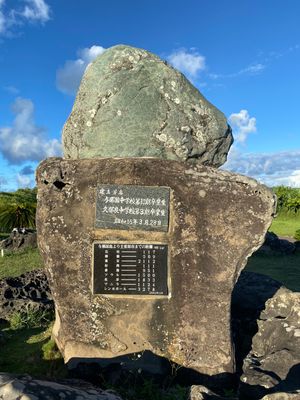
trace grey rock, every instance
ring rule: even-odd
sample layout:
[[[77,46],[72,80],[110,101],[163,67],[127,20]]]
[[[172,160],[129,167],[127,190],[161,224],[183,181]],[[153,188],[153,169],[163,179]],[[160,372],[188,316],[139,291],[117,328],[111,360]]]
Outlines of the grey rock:
[[[36,248],[37,246],[37,235],[35,231],[33,230],[27,229],[23,234],[20,229],[20,231],[11,232],[10,236],[4,240],[0,241],[0,249],[3,249],[9,251],[17,251],[22,250],[29,247]]]
[[[294,392],[279,392],[271,394],[269,394],[263,397],[262,400],[299,400],[300,398],[300,391],[296,391]]]
[[[52,311],[54,308],[50,288],[44,271],[40,270],[34,270],[21,275],[17,277],[11,277],[0,280],[0,319],[9,320],[12,315],[17,312],[25,312],[29,310],[40,311]]]
[[[243,270],[234,288],[232,295],[232,305],[231,309],[232,315],[232,324],[233,338],[235,346],[236,360],[238,371],[241,372],[242,364],[244,359],[251,349],[252,341],[253,336],[257,333],[257,321],[259,318],[260,314],[265,307],[266,301],[274,296],[274,295],[282,285],[281,283],[268,276]]]
[[[270,394],[277,392],[291,392],[300,390],[300,293],[293,292],[283,287],[281,287],[272,298],[267,301],[265,309],[262,312],[258,321],[258,331],[253,340],[251,350],[244,362],[243,368],[244,372],[241,379],[240,393],[247,399],[260,399],[263,395]]]
[[[204,386],[200,385],[193,385],[190,389],[189,397],[188,400],[234,400],[238,398],[232,396],[232,397],[227,396],[225,397],[218,395]]]
[[[96,387],[81,381],[67,380],[61,382],[57,382],[34,379],[28,375],[16,375],[4,373],[0,373],[0,400],[33,400],[46,399],[53,400],[57,399],[72,400],[123,400],[118,395],[110,391],[104,391]]]
[[[230,128],[224,115],[203,97],[197,89],[179,72],[155,55],[144,50],[122,45],[109,48],[93,62],[86,70],[79,89],[72,112],[63,129],[63,150],[65,158],[126,157],[149,157],[196,162],[217,167],[223,164],[233,140]]]

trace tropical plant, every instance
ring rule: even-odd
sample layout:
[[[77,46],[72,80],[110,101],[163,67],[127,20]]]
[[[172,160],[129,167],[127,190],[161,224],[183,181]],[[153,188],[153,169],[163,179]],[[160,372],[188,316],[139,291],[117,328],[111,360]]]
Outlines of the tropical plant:
[[[10,231],[14,228],[19,228],[23,227],[30,228],[35,228],[36,199],[36,189],[20,189],[15,192],[4,192],[0,193],[0,227],[2,231]]]
[[[35,220],[36,206],[35,204],[25,203],[25,204],[15,202],[11,204],[5,204],[0,207],[0,225],[4,230],[9,231],[15,228],[27,227],[28,228],[35,228]]]

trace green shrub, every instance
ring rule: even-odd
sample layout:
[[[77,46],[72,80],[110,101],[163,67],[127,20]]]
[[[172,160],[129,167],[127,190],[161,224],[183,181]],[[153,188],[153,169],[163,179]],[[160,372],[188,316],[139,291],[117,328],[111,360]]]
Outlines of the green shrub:
[[[57,360],[62,358],[62,356],[58,349],[54,340],[52,339],[51,339],[45,343],[42,347],[43,357],[44,360]]]
[[[279,187],[273,187],[273,192],[276,194],[277,198],[277,212],[279,213],[283,212],[292,213],[296,214],[299,213],[300,207],[300,189],[298,188],[294,188],[282,186],[277,186]]]
[[[296,230],[294,237],[297,241],[300,241],[300,229]]]
[[[49,324],[54,318],[53,312],[42,310],[33,310],[29,309],[25,311],[13,313],[9,321],[11,329],[16,330],[26,328],[35,328],[45,326]]]

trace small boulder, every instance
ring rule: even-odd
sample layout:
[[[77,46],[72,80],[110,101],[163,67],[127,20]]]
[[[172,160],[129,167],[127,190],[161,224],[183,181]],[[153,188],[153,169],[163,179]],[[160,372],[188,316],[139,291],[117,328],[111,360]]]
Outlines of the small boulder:
[[[15,251],[22,250],[29,247],[36,248],[37,246],[37,236],[36,231],[35,231],[31,229],[17,229],[15,228],[7,239],[2,240],[0,243],[0,249],[2,249],[10,251]]]
[[[228,397],[230,396],[223,397],[213,392],[204,386],[200,385],[194,385],[190,388],[189,399],[190,400],[232,400],[237,399],[234,397]]]
[[[28,375],[16,375],[4,373],[0,373],[0,399],[7,400],[17,400],[22,399],[26,400],[49,399],[61,399],[102,400],[123,400],[118,395],[109,390],[105,391],[92,385],[82,381],[66,380],[62,382],[56,382],[34,379]]]
[[[299,400],[300,398],[300,391],[295,391],[297,392],[279,392],[271,394],[269,394],[263,397],[262,400]]]

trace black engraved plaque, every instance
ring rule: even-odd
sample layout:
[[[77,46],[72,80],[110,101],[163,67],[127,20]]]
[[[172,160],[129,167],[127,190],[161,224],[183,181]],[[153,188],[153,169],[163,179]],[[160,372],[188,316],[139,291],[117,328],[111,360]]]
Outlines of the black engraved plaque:
[[[134,185],[110,185],[102,184],[97,186],[96,211],[96,215],[95,228],[123,229],[127,230],[168,231],[169,221],[169,211],[170,189],[166,187],[132,186]]]
[[[163,244],[134,244],[120,243],[116,244],[96,243],[94,246],[94,263],[93,267],[94,271],[94,286],[93,290],[94,294],[112,294],[135,295],[168,295],[168,270],[167,266],[168,262],[168,246]]]

